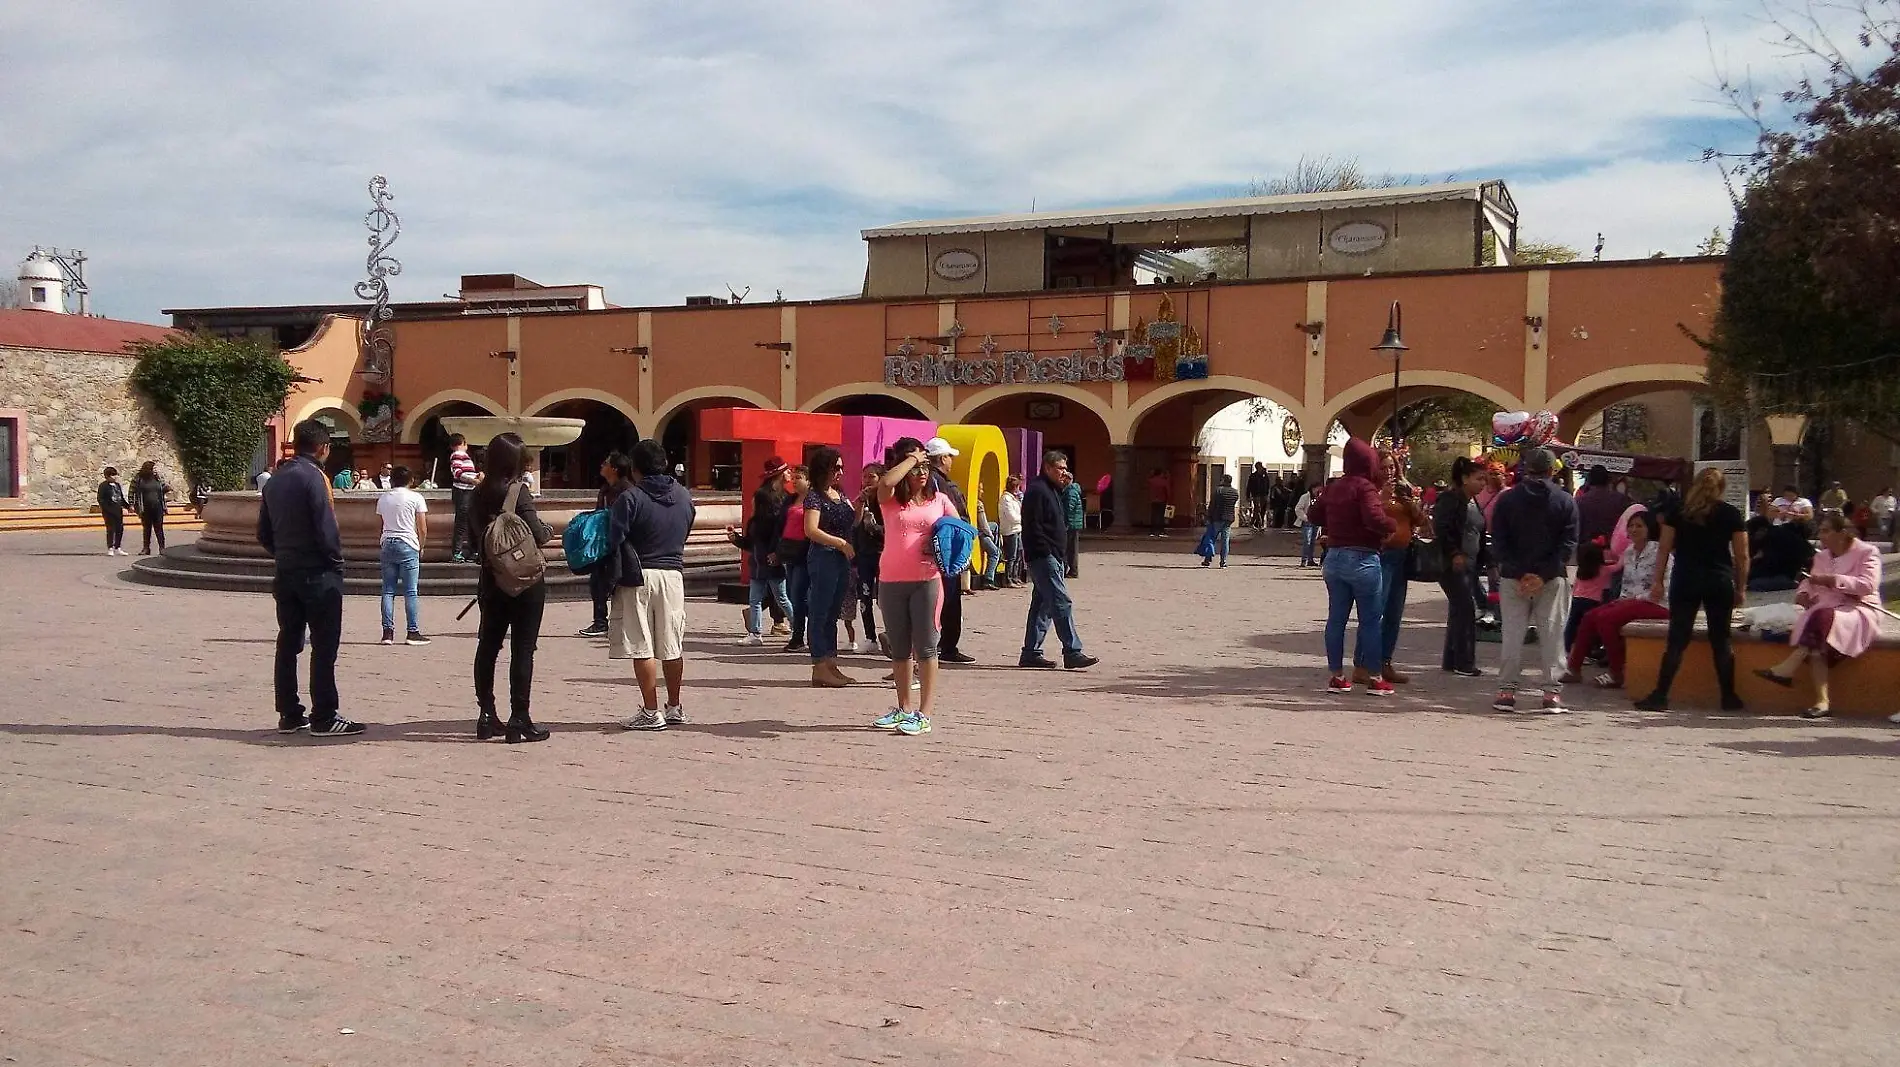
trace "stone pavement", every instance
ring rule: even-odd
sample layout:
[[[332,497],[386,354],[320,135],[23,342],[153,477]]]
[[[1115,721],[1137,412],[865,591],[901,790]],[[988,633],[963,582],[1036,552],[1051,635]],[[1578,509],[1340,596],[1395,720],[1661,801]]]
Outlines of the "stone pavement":
[[[779,1065],[844,1063],[1022,1065],[1866,1065],[1899,1063],[1898,732],[1879,726],[1635,714],[1611,701],[1560,719],[1483,711],[1489,689],[1429,671],[1392,702],[1319,695],[1319,580],[1276,558],[1202,572],[1188,556],[1092,555],[1076,588],[1097,670],[1077,675],[1012,671],[1025,596],[986,593],[969,604],[978,668],[954,671],[933,735],[908,740],[864,728],[885,704],[877,688],[813,692],[802,659],[735,645],[736,609],[695,603],[688,727],[648,736],[611,725],[635,705],[627,671],[573,632],[587,607],[553,606],[539,660],[536,714],[558,732],[546,745],[476,744],[468,680],[473,618],[450,621],[460,602],[426,602],[430,648],[380,648],[373,600],[350,599],[341,666],[347,713],[377,725],[355,743],[279,738],[268,701],[272,609],[265,598],[130,587],[85,535],[13,535],[0,546],[0,841],[0,1062],[37,1065]],[[1416,597],[1404,660],[1435,665],[1441,599]]]

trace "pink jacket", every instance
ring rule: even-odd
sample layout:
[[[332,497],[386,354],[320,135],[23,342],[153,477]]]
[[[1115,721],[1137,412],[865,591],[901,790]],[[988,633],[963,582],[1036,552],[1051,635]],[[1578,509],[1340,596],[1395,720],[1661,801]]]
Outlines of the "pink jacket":
[[[1833,623],[1827,638],[1828,644],[1843,656],[1852,658],[1866,651],[1880,634],[1880,615],[1874,606],[1882,580],[1882,560],[1870,542],[1856,540],[1847,553],[1838,558],[1824,547],[1817,553],[1810,571],[1811,576],[1833,575],[1841,579],[1840,587],[1820,587],[1804,581],[1801,587],[1814,599],[1797,620],[1793,633],[1802,633],[1809,616],[1816,608],[1829,607],[1834,609]]]

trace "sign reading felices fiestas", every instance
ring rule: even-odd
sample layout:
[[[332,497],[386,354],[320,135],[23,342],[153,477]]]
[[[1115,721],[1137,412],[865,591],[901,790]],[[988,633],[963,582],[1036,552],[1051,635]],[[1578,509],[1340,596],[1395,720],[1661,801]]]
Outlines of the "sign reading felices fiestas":
[[[1059,356],[1039,357],[1029,351],[1009,351],[978,358],[962,358],[952,354],[886,357],[884,364],[884,383],[888,386],[976,386],[1010,384],[1115,382],[1125,380],[1124,356],[1078,351]]]

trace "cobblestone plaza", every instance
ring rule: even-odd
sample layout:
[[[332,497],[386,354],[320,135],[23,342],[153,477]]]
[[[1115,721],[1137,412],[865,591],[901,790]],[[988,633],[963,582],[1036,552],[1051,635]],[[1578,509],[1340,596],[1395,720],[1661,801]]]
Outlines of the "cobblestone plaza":
[[[372,724],[365,738],[327,743],[276,735],[269,694],[274,617],[267,597],[129,586],[90,535],[0,539],[0,582],[13,609],[0,615],[0,1058],[29,1065],[887,1064],[1606,1065],[1892,1065],[1900,1026],[1895,768],[1900,732],[1874,723],[1637,714],[1610,696],[1575,691],[1576,713],[1552,718],[1491,713],[1488,687],[1438,673],[1442,599],[1417,591],[1399,658],[1418,678],[1391,701],[1323,696],[1321,582],[1283,558],[1242,557],[1227,571],[1202,571],[1189,553],[1085,555],[1077,618],[1100,667],[1082,674],[1014,670],[1026,593],[987,593],[965,602],[971,668],[949,669],[933,734],[905,739],[866,728],[887,702],[876,686],[812,691],[803,658],[736,644],[738,608],[694,602],[686,725],[647,736],[616,725],[637,703],[629,672],[581,637],[586,604],[551,605],[538,663],[534,716],[557,732],[547,745],[477,744],[469,676],[474,620],[448,599],[425,602],[429,648],[380,647],[373,598],[349,599],[340,669],[345,714]],[[884,668],[859,656],[844,669],[873,680]]]

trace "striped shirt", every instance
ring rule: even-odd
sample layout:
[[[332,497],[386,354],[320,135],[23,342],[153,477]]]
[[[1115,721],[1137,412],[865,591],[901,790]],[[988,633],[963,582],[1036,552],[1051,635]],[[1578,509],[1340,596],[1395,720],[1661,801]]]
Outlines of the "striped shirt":
[[[478,483],[476,476],[477,468],[466,449],[458,449],[451,454],[450,461],[451,483],[457,489],[474,489]]]

